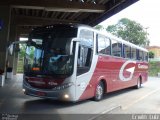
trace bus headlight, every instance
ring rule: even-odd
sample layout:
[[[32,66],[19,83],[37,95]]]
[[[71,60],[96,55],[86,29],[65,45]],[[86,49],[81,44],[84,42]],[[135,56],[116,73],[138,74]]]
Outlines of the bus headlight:
[[[69,97],[68,93],[67,95],[66,93],[64,96],[65,99],[68,99]]]
[[[23,89],[21,90],[24,92],[27,90]]]
[[[59,86],[55,86],[57,87],[53,88],[53,90],[62,90],[67,88],[73,85],[73,83],[66,83]]]

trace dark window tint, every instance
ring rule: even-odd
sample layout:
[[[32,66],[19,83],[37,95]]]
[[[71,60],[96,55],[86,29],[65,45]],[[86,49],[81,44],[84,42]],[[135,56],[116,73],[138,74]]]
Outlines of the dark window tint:
[[[85,46],[81,46],[81,44],[79,47],[78,54],[77,69],[77,75],[80,75],[87,72],[88,71],[89,71],[92,60],[93,51],[92,48],[89,48]]]
[[[137,50],[138,56],[137,54],[137,59],[141,61],[143,61],[144,60],[143,51],[139,50]]]
[[[135,60],[137,59],[136,53],[136,49],[134,48],[132,48],[131,51],[131,58]]]
[[[114,40],[112,40],[112,55],[114,56],[121,57],[122,55],[122,43],[120,43]]]
[[[124,58],[131,58],[131,47],[124,44],[123,46],[124,52]]]
[[[146,52],[144,52],[144,60],[147,61],[148,61],[148,53]]]

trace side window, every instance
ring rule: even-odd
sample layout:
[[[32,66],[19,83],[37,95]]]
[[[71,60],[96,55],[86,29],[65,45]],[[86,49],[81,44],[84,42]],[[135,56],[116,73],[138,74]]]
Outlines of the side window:
[[[98,49],[98,53],[110,55],[110,40],[107,38],[101,35],[97,35],[97,39]]]
[[[144,60],[143,51],[139,50],[137,50],[138,56],[137,54],[137,59],[141,61],[143,61]]]
[[[137,49],[133,48],[131,50],[131,58],[135,60],[137,59],[136,50]]]
[[[92,56],[91,52],[92,54],[92,49],[85,46],[81,46],[80,44],[79,48],[78,52],[79,50],[78,55],[78,67],[89,67],[91,63],[91,54]]]
[[[80,32],[79,38],[80,37],[82,39],[81,44],[83,44],[87,46],[91,46],[89,47],[93,46],[94,34],[94,32],[89,30],[85,30],[83,28]]]
[[[89,71],[92,61],[93,51],[93,40],[94,32],[87,30],[81,30],[80,32],[80,36],[81,40],[79,44],[78,54],[77,67],[77,75],[80,75]]]
[[[121,57],[122,55],[122,43],[118,42],[114,40],[112,40],[112,55],[114,56]]]
[[[131,47],[124,44],[123,46],[124,54],[124,58],[131,58]]]
[[[148,53],[146,52],[144,52],[144,60],[147,61],[148,61]]]

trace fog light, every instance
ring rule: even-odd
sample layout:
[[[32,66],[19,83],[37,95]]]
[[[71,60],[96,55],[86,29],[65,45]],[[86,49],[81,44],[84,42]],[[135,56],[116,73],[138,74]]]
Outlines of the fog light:
[[[69,97],[68,93],[67,95],[66,93],[64,96],[65,99],[68,99]]]
[[[24,92],[27,90],[23,89],[21,90]]]

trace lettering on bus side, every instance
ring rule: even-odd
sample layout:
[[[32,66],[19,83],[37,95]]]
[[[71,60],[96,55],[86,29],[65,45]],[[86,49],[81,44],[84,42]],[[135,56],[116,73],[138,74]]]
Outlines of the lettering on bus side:
[[[133,76],[135,69],[136,61],[131,61],[129,60],[125,62],[120,69],[119,76],[120,80],[124,81],[128,81],[132,79],[133,77]],[[124,73],[123,75],[124,71],[126,71],[130,73],[129,77],[125,78],[127,77],[124,77]],[[130,65],[128,64],[133,64],[133,67],[132,67],[125,69],[127,65]]]
[[[144,65],[138,64],[138,68],[141,69],[148,69],[148,65]]]

